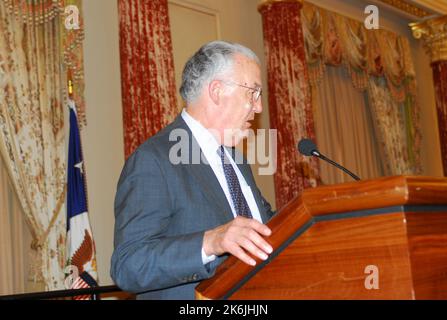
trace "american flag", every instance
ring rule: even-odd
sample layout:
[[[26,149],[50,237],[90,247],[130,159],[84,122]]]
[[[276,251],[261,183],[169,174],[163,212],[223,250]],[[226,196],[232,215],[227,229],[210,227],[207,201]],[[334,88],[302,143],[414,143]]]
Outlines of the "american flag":
[[[67,174],[68,174],[67,185],[67,254],[68,260],[67,265],[76,269],[75,275],[78,275],[71,284],[70,289],[76,289],[93,287],[97,286],[97,272],[95,246],[88,216],[86,190],[84,176],[85,173],[84,168],[78,124],[75,105],[74,101],[70,99],[68,103],[70,110],[70,127]],[[76,296],[75,300],[90,299],[90,295]]]
[[[93,287],[97,286],[96,282],[87,272],[83,272],[82,274],[77,277],[73,283],[71,288],[74,289],[81,289]],[[88,300],[93,299],[93,295],[81,295],[79,296],[75,296],[74,295],[73,300]]]

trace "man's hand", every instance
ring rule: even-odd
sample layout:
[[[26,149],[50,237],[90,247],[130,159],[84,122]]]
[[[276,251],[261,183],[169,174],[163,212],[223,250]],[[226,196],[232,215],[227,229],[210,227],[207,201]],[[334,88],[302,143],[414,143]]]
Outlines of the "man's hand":
[[[256,263],[254,259],[250,257],[247,252],[263,260],[267,259],[269,254],[274,250],[261,236],[269,236],[272,232],[267,226],[254,219],[250,219],[239,216],[233,220],[226,224],[205,232],[203,243],[203,249],[207,255],[221,255],[228,252],[232,254],[247,264],[254,266]]]

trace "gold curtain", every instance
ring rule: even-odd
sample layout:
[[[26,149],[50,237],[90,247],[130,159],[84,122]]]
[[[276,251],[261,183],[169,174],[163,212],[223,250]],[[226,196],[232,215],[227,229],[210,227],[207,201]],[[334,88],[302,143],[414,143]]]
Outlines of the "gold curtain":
[[[380,157],[380,150],[375,134],[370,112],[367,105],[365,93],[353,87],[350,76],[346,69],[332,66],[327,66],[323,77],[317,86],[312,86],[312,100],[314,108],[316,135],[318,146],[322,153],[327,155],[337,162],[342,164],[363,179],[372,179],[384,175]],[[325,184],[331,184],[352,181],[351,177],[340,170],[322,161],[320,165],[321,180]]]
[[[362,23],[305,2],[302,12],[303,27],[306,49],[306,58],[308,65],[309,79],[312,86],[319,86],[328,65],[344,67],[350,76],[353,87],[359,90],[367,92],[367,99],[383,164],[384,174],[388,175],[405,174],[419,174],[421,170],[420,149],[421,132],[419,121],[419,108],[416,98],[416,85],[415,76],[408,39],[386,30],[367,30]]]
[[[65,142],[63,111],[66,95],[66,79],[69,68],[73,75],[75,83],[80,83],[82,76],[82,58],[72,58],[79,49],[82,30],[66,30],[63,10],[67,4],[76,4],[80,8],[80,1],[32,0],[5,0],[0,3],[0,151],[34,239],[33,243],[39,267],[34,270],[33,279],[44,281],[47,290],[63,289],[65,257],[65,183],[66,179]],[[77,95],[82,96],[82,85],[78,85]]]
[[[23,221],[23,215],[19,201],[9,180],[8,174],[5,169],[2,157],[0,155],[0,258],[0,295],[4,295],[24,292],[26,280],[25,271],[25,248],[24,244],[26,227]]]

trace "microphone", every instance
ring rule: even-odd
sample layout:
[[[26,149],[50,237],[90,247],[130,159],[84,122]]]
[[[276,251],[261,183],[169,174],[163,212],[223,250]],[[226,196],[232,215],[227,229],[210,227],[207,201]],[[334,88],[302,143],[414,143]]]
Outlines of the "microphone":
[[[315,156],[329,163],[342,170],[356,180],[360,180],[360,178],[353,173],[337,163],[329,159],[319,152],[315,144],[312,140],[303,138],[299,141],[298,145],[298,149],[300,153],[306,156]]]

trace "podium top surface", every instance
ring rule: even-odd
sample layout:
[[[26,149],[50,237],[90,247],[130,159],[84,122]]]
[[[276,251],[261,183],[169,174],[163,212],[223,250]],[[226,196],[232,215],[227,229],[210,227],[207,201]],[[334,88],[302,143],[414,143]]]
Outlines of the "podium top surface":
[[[350,211],[355,211],[394,206],[409,205],[447,205],[447,178],[438,178],[418,176],[393,176],[370,180],[365,180],[333,185],[326,185],[304,190],[301,196],[291,201],[301,201],[308,210],[311,215],[315,216]]]

